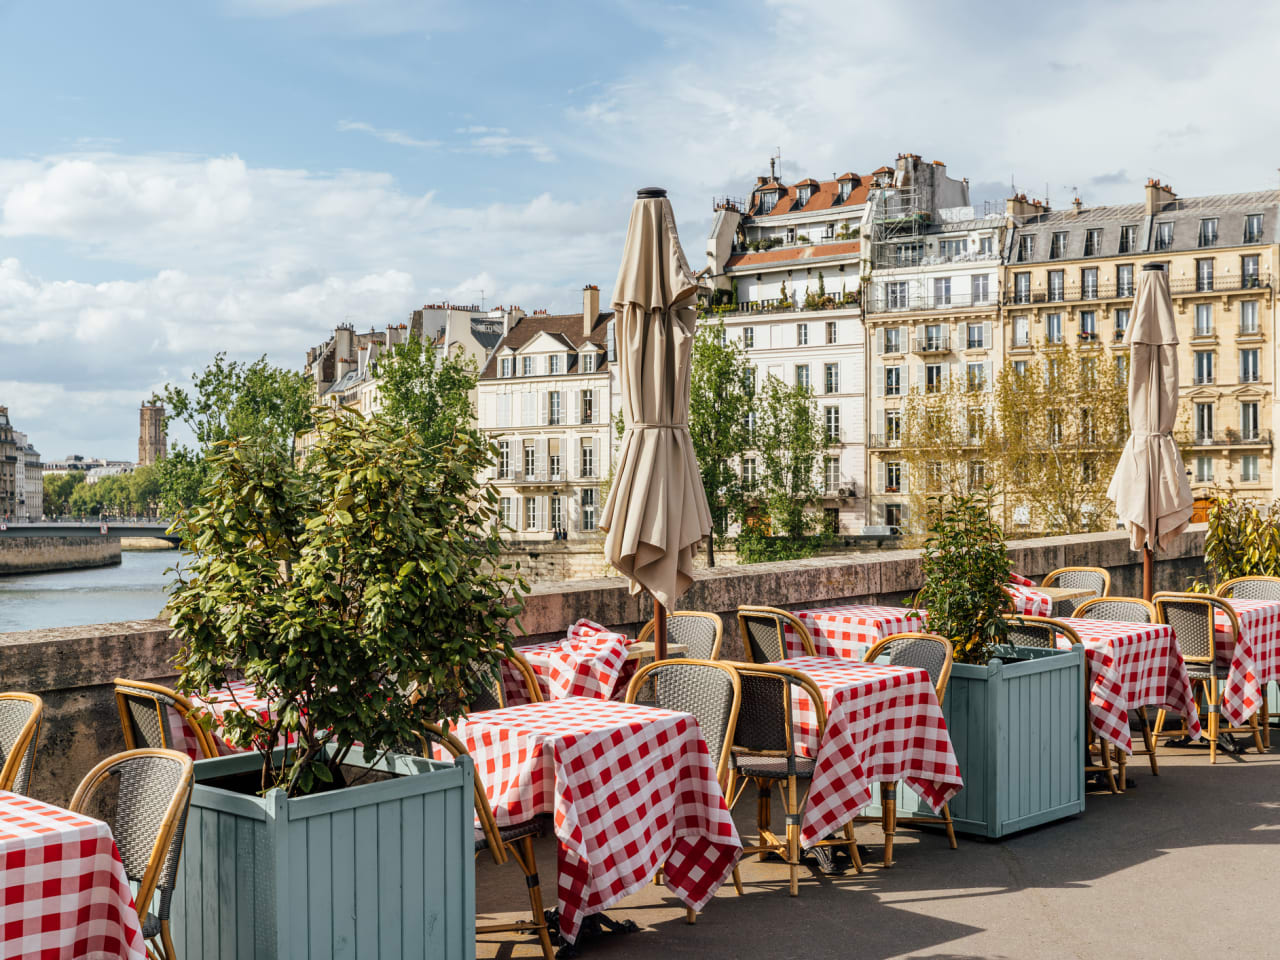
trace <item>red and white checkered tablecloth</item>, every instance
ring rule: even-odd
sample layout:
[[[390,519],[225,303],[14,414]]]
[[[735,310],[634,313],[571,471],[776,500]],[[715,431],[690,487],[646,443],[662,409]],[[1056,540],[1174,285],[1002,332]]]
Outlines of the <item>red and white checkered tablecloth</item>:
[[[738,860],[742,845],[716,779],[716,769],[694,718],[688,714],[600,699],[570,698],[470,714],[455,723],[455,732],[470,751],[499,826],[521,823],[541,814],[553,814],[558,845],[560,931],[570,943],[576,939],[583,917],[602,911],[642,887],[663,867],[665,882],[687,905],[699,911],[710,899]]]
[[[1280,601],[1235,599],[1226,600],[1234,610],[1240,623],[1240,636],[1232,653],[1230,671],[1223,692],[1222,713],[1233,726],[1243,725],[1262,705],[1268,683],[1280,679]],[[1224,613],[1217,616],[1219,630],[1226,631],[1228,624]]]
[[[1091,677],[1090,702],[1090,723],[1096,733],[1128,754],[1133,753],[1128,710],[1153,705],[1172,710],[1187,719],[1193,740],[1201,735],[1200,721],[1185,663],[1169,625],[1118,622],[1079,618],[1058,618],[1077,632],[1085,649]],[[1064,638],[1059,638],[1059,646],[1067,650],[1071,644]]]
[[[256,695],[253,684],[243,681],[233,681],[204,698],[192,695],[190,699],[196,710],[203,710],[212,716],[214,727],[214,742],[221,756],[243,751],[218,734],[221,727],[221,718],[225,713],[238,709],[256,712],[264,722],[271,718],[271,705],[267,699]],[[173,749],[187,753],[194,761],[201,758],[198,742],[177,711],[169,708],[170,730],[174,740]],[[286,741],[282,737],[281,746]]]
[[[1004,586],[1008,593],[1013,597],[1015,613],[1026,615],[1048,617],[1052,615],[1053,601],[1048,595],[1035,589],[1031,586],[1010,582]]]
[[[923,630],[926,617],[924,611],[914,611],[909,608],[858,604],[851,604],[791,611],[807,628],[813,640],[816,656],[861,660],[868,649],[881,639],[897,633]],[[787,624],[783,632],[788,658],[803,657],[805,653],[797,632]]]
[[[0,957],[45,960],[145,960],[146,950],[129,882],[107,824],[14,793],[0,792]]]
[[[630,641],[624,635],[609,631],[590,620],[580,619],[568,629],[566,639],[518,647],[518,651],[531,666],[537,678],[543,700],[563,699],[567,697],[589,697],[622,700],[638,662],[627,660]],[[510,706],[528,702],[523,676],[508,661],[504,661],[502,671],[505,701]]]
[[[827,657],[796,657],[777,663],[809,675],[824,696],[828,724],[820,744],[816,742],[816,716],[810,698],[793,688],[793,721],[798,751],[817,760],[802,820],[801,841],[806,848],[841,827],[872,801],[874,784],[903,780],[937,812],[964,785],[934,687],[925,670]]]

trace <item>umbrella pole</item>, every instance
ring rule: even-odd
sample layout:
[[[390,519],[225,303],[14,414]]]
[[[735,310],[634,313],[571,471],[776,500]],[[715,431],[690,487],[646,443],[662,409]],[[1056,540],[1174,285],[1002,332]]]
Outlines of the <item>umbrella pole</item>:
[[[1143,552],[1143,598],[1149,602],[1153,596],[1154,554],[1152,548],[1144,545]]]
[[[655,647],[654,654],[655,660],[664,660],[667,655],[667,611],[664,605],[658,602],[657,598],[653,596],[654,608],[654,643]]]

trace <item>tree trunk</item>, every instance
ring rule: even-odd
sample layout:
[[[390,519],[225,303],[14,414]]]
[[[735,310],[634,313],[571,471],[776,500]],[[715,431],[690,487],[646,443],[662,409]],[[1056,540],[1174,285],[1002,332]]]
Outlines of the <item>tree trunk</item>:
[[[712,528],[707,537],[707,562],[709,568],[715,568],[714,541],[714,522]]]

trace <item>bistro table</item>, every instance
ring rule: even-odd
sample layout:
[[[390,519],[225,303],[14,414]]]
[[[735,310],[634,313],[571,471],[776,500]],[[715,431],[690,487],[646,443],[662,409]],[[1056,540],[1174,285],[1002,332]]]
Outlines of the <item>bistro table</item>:
[[[1280,601],[1222,598],[1235,612],[1240,624],[1240,634],[1231,656],[1230,670],[1223,692],[1222,715],[1234,726],[1243,726],[1249,718],[1262,707],[1268,684],[1280,678]],[[1225,637],[1229,625],[1225,614],[1219,612],[1215,618],[1220,637]]]
[[[109,827],[106,823],[19,795],[0,790],[0,943],[0,956],[6,958],[75,958],[79,960],[145,959],[147,955],[132,892]]]
[[[816,656],[860,661],[868,649],[881,639],[894,634],[924,629],[925,612],[903,607],[857,604],[849,604],[828,607],[795,610],[791,613],[804,624],[813,640]],[[784,622],[784,640],[788,658],[804,657],[805,653],[799,635],[789,624]]]
[[[1063,601],[1082,600],[1094,597],[1097,593],[1091,588],[1077,588],[1050,586],[1038,586],[1033,589],[1048,597],[1055,613],[1064,609]],[[1048,617],[1054,614],[1043,614]],[[1074,606],[1070,609],[1074,610]]]
[[[212,739],[220,755],[229,755],[249,749],[234,746],[219,734],[224,714],[237,710],[254,712],[263,722],[270,721],[272,706],[268,700],[257,695],[253,683],[242,681],[232,681],[203,698],[193,695],[189,698],[193,706],[209,716],[213,727]],[[176,710],[169,708],[169,726],[173,739],[173,749],[184,752],[194,760],[202,759],[199,744]],[[281,746],[289,742],[282,736]]]
[[[689,714],[635,704],[588,698],[568,698],[469,714],[454,723],[454,732],[470,752],[499,826],[517,825],[542,814],[553,814],[558,847],[558,901],[560,934],[570,943],[576,940],[583,920],[642,888],[662,868],[664,883],[695,911],[706,905],[736,863],[743,847],[716,778],[716,770],[695,719]]]
[[[651,641],[628,643],[625,661],[620,665],[612,682],[609,697],[602,697],[602,678],[598,673],[590,671],[575,679],[570,691],[572,696],[580,696],[619,700],[623,699],[631,678],[641,663],[654,657],[656,645]],[[554,655],[562,649],[560,640],[515,647],[528,663],[537,678],[543,700],[557,699],[551,688],[550,681]],[[502,673],[505,700],[509,706],[528,702],[523,679],[507,661],[503,661]],[[687,650],[686,645],[669,642],[667,648],[669,656],[682,656]]]
[[[1089,701],[1091,726],[1098,735],[1129,755],[1133,752],[1128,711],[1154,705],[1173,710],[1185,718],[1193,739],[1199,738],[1202,729],[1186,666],[1172,630],[1168,625],[1109,621],[1080,618],[1059,618],[1077,632],[1084,648],[1092,679]],[[1057,642],[1061,648],[1068,649],[1070,644],[1064,637]]]
[[[801,843],[806,849],[852,820],[873,798],[874,784],[904,781],[937,813],[964,785],[934,686],[926,670],[839,658],[800,656],[786,659],[775,664],[806,673],[823,694],[828,722],[819,744],[816,715],[810,698],[797,689],[793,689],[793,727],[798,753],[816,760],[801,827]]]

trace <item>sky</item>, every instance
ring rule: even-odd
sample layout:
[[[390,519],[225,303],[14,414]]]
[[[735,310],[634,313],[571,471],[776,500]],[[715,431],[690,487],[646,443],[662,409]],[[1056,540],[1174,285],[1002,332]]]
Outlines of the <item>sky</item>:
[[[1280,9],[1269,4],[1122,3],[871,3],[770,0],[678,5],[627,0],[515,2],[404,0],[130,0],[124,3],[0,0],[0,403],[48,460],[74,453],[131,460],[136,454],[139,404],[168,383],[185,384],[219,352],[298,368],[338,322],[381,327],[433,302],[504,304],[562,312],[580,309],[582,285],[595,282],[608,303],[634,190],[649,185],[668,187],[689,259],[701,265],[714,195],[743,196],[779,149],[786,181],[873,170],[905,151],[946,162],[950,175],[969,177],[974,205],[1003,201],[1011,185],[1062,208],[1077,191],[1087,204],[1140,201],[1146,177],[1159,177],[1184,197],[1280,186],[1280,131],[1272,102]]]

